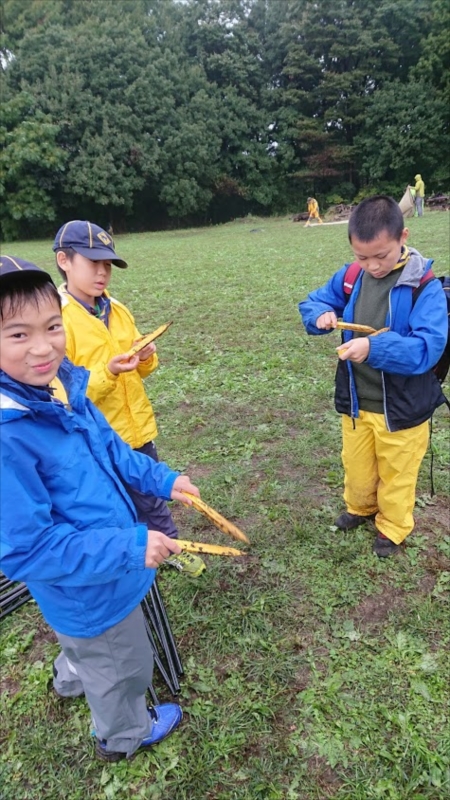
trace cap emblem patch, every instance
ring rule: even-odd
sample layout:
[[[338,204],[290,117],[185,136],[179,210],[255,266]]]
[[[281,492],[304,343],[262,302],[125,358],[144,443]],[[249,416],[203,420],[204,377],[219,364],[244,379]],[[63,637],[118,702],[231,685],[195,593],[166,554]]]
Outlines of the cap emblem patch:
[[[110,237],[103,231],[101,231],[101,232],[97,234],[97,236],[102,243],[107,246],[111,245],[112,241]]]

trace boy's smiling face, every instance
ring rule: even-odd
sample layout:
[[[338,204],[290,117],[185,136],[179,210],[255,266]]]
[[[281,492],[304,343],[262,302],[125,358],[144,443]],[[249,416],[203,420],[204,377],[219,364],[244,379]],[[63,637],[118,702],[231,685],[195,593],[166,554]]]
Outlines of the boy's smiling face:
[[[37,387],[46,386],[55,376],[65,354],[65,336],[60,308],[56,299],[48,296],[43,296],[34,301],[25,301],[13,314],[6,301],[3,311],[3,318],[0,325],[0,368],[14,380]]]
[[[387,230],[382,230],[380,234],[374,239],[368,242],[361,241],[354,236],[352,237],[351,246],[355,256],[362,269],[377,279],[382,278],[389,274],[394,268],[400,259],[402,247],[406,242],[409,231],[405,228],[402,233],[400,240],[391,237]]]

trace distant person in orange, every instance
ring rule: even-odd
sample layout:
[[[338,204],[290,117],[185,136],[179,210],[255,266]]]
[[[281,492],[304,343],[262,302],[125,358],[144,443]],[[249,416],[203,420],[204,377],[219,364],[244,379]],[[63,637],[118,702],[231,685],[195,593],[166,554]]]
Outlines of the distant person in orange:
[[[305,227],[309,226],[312,219],[318,220],[318,224],[324,224],[319,214],[319,207],[318,203],[316,199],[312,197],[308,197],[308,210],[309,216],[307,221]]]

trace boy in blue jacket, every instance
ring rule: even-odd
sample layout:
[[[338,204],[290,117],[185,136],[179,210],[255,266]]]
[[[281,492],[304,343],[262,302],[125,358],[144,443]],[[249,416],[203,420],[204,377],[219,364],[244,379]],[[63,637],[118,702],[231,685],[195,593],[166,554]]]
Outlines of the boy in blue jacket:
[[[65,339],[59,294],[49,275],[27,261],[3,255],[0,261],[0,412],[1,434],[1,568],[8,578],[25,582],[49,625],[54,629],[62,650],[54,665],[54,689],[65,696],[85,695],[92,714],[96,737],[96,753],[102,760],[117,761],[159,742],[179,725],[182,715],[180,707],[172,702],[147,709],[145,693],[152,680],[153,659],[140,604],[154,581],[156,568],[172,553],[181,552],[177,541],[138,522],[135,509],[124,485],[128,484],[145,493],[186,502],[181,490],[200,495],[188,478],[133,450],[120,439],[85,394],[89,373],[65,359]]]
[[[446,301],[440,281],[432,278],[421,283],[431,265],[416,249],[407,247],[408,230],[403,227],[403,216],[397,203],[390,197],[379,195],[365,200],[356,207],[349,220],[349,240],[360,269],[353,287],[346,293],[346,280],[349,264],[345,265],[322,287],[312,292],[299,308],[307,333],[315,335],[325,334],[336,328],[339,316],[344,322],[368,325],[376,330],[389,329],[375,336],[345,331],[338,352],[339,360],[336,374],[335,405],[342,418],[345,511],[334,522],[339,529],[350,530],[374,518],[377,534],[373,549],[378,557],[391,556],[414,528],[413,512],[418,471],[428,446],[429,431],[428,422],[435,409],[446,401],[432,369],[445,349],[448,329]]]

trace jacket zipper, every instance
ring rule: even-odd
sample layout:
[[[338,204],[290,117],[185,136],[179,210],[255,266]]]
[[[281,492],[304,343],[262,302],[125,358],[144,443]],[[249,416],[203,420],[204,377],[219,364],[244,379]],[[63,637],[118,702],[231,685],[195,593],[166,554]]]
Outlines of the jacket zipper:
[[[384,414],[386,427],[389,432],[392,432],[389,421],[387,406],[385,383],[384,373],[385,372],[381,371],[382,386],[383,392],[383,400]],[[391,299],[392,287],[389,293],[389,303],[388,307],[389,315],[389,327],[392,328],[392,318]]]

